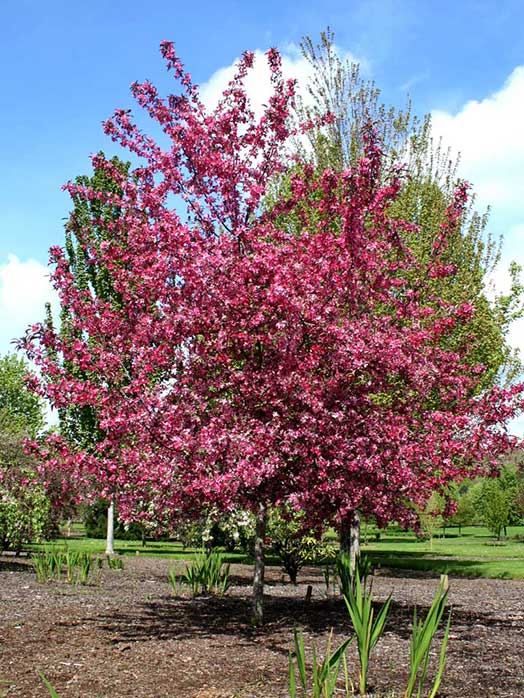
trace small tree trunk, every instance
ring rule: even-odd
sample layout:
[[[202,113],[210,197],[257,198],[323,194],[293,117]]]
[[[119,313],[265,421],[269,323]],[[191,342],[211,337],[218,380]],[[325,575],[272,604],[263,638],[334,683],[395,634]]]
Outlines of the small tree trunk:
[[[264,580],[265,565],[264,550],[264,541],[266,532],[267,514],[265,506],[260,503],[256,518],[255,539],[255,556],[253,586],[253,612],[252,621],[254,625],[263,625],[263,602]]]
[[[360,511],[354,510],[345,522],[343,522],[340,531],[340,551],[349,555],[352,575],[354,574],[357,559],[360,554]]]
[[[112,497],[109,502],[107,513],[107,522],[106,545],[106,549],[105,551],[106,555],[114,555],[114,500]]]

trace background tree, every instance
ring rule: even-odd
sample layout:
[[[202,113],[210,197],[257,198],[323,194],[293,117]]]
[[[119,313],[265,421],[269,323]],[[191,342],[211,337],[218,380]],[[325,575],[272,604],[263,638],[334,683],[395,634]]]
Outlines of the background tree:
[[[383,176],[383,154],[372,130],[365,137],[365,156],[349,171],[325,170],[319,177],[308,163],[292,172],[289,194],[265,206],[273,181],[289,167],[290,106],[295,86],[283,80],[278,52],[268,51],[274,92],[260,121],[255,119],[242,84],[254,58],[246,53],[215,111],[208,113],[169,42],[161,50],[182,87],[164,101],[149,82],[133,85],[133,94],[170,139],[167,151],[137,129],[127,111],[118,110],[105,131],[144,162],[128,176],[99,155],[94,164],[117,182],[121,192],[93,191],[89,185],[69,184],[71,195],[118,207],[119,215],[107,223],[108,239],[100,243],[90,232],[100,220],[94,215],[77,236],[90,264],[109,271],[120,305],[78,286],[65,251],[53,247],[53,279],[72,330],[63,334],[46,325],[29,332],[24,345],[39,364],[44,380],[34,384],[59,408],[88,405],[95,408],[102,435],[93,453],[54,437],[47,443],[52,463],[86,482],[118,493],[123,516],[136,517],[144,505],[177,517],[194,510],[248,508],[256,515],[254,594],[255,620],[262,620],[263,552],[268,507],[283,504],[303,510],[309,526],[338,521],[358,510],[384,524],[393,518],[407,524],[435,491],[444,493],[452,479],[486,473],[497,464],[495,458],[515,445],[503,426],[521,407],[523,385],[478,393],[484,367],[468,362],[468,329],[475,311],[471,303],[449,303],[427,285],[457,273],[443,255],[463,216],[467,198],[465,186],[454,192],[429,260],[421,260],[409,246],[416,228],[391,212],[403,188],[402,178]],[[284,215],[301,219],[300,235],[282,223]],[[460,329],[464,341],[450,349],[446,340]]]
[[[328,28],[317,46],[309,36],[302,40],[302,52],[311,69],[311,76],[303,97],[297,103],[298,120],[314,119],[328,112],[335,118],[329,123],[307,132],[308,147],[298,142],[299,153],[313,163],[319,175],[327,168],[342,171],[353,166],[363,154],[365,125],[372,124],[382,144],[382,176],[387,177],[392,170],[402,165],[408,173],[407,182],[391,206],[392,215],[416,225],[415,229],[405,228],[403,234],[411,250],[422,263],[420,269],[424,269],[431,258],[456,187],[458,160],[452,160],[448,151],[432,137],[430,116],[419,119],[413,112],[409,100],[404,110],[384,105],[377,85],[362,78],[358,64],[343,61],[337,53],[333,34]],[[517,352],[506,343],[510,323],[522,314],[522,286],[519,279],[520,267],[511,264],[512,287],[509,295],[500,295],[492,301],[486,292],[486,278],[500,260],[500,243],[486,233],[487,214],[480,215],[475,211],[473,196],[440,254],[442,263],[456,267],[457,273],[449,276],[437,274],[429,284],[420,284],[415,274],[411,279],[412,287],[425,290],[426,300],[438,312],[441,299],[454,304],[469,303],[475,308],[465,336],[463,327],[458,327],[443,340],[449,350],[469,341],[468,360],[472,366],[483,364],[483,374],[475,389],[480,392],[499,382],[510,383],[520,372],[521,367]],[[341,522],[341,544],[354,557],[358,550],[359,514],[353,511],[348,522]],[[292,224],[301,224],[297,218]]]
[[[459,536],[461,535],[463,526],[470,526],[480,522],[480,514],[477,508],[476,498],[473,483],[465,482],[452,485],[452,499],[456,502],[456,507],[454,513],[445,519],[445,525],[458,526],[459,532]]]
[[[88,188],[94,193],[88,200],[76,194],[72,195],[73,210],[65,227],[65,250],[68,266],[78,292],[89,294],[94,298],[122,309],[122,298],[114,286],[109,269],[96,263],[89,251],[89,245],[98,250],[102,244],[108,244],[111,238],[110,227],[118,218],[120,211],[118,206],[97,197],[98,193],[119,195],[121,189],[117,181],[102,168],[95,166],[93,176],[78,176],[75,180],[76,186]],[[70,444],[89,453],[96,454],[97,444],[105,437],[100,427],[97,407],[91,404],[70,404],[59,410],[60,432]],[[106,555],[114,554],[115,521],[116,517],[115,500],[118,494],[109,486],[107,493],[107,509],[105,516]],[[82,333],[74,327],[67,304],[62,304],[60,316],[60,333],[73,339]],[[72,362],[64,361],[64,369],[71,372],[71,376],[81,380],[87,376],[85,370]],[[113,167],[124,177],[128,176],[130,163],[125,163],[115,156],[110,161]],[[93,517],[97,516],[99,504],[94,505]],[[48,324],[53,325],[48,305]],[[123,530],[120,525],[119,532]]]
[[[0,430],[25,436],[36,437],[44,426],[45,420],[42,400],[36,395],[27,389],[25,380],[28,369],[26,362],[22,358],[12,354],[8,354],[0,358]]]
[[[482,487],[481,503],[482,509],[482,517],[485,524],[500,541],[502,531],[506,528],[510,520],[511,504],[510,492],[504,489],[499,479],[493,478],[485,481]]]
[[[28,390],[25,381],[28,368],[23,359],[11,354],[0,358],[0,549],[11,549],[18,552],[25,543],[51,537],[57,533],[60,516],[67,510],[68,502],[62,500],[62,481],[58,475],[41,472],[40,462],[25,450],[25,438],[36,438],[45,424],[43,401]]]
[[[423,510],[419,513],[420,529],[419,535],[423,539],[429,541],[431,551],[433,546],[433,539],[436,532],[442,525],[444,520],[442,514],[446,504],[444,498],[437,493],[433,493],[425,505]]]

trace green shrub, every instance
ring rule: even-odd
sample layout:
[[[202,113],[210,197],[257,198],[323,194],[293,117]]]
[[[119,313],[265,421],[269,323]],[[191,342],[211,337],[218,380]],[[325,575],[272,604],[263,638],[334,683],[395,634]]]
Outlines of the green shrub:
[[[304,512],[297,512],[288,508],[274,508],[269,512],[267,532],[273,550],[280,557],[284,570],[288,575],[292,583],[296,585],[298,573],[305,564],[314,564],[327,558],[334,557],[335,553],[334,547],[320,538],[318,533],[304,528]]]

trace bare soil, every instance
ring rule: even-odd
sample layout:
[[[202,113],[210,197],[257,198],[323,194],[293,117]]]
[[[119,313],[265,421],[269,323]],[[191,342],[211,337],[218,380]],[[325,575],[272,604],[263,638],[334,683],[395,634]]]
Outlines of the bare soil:
[[[42,673],[54,684],[61,698],[286,698],[288,653],[292,645],[292,626],[302,627],[307,647],[315,643],[322,655],[331,627],[337,643],[350,634],[347,613],[340,599],[327,596],[321,569],[304,569],[296,587],[284,582],[279,568],[270,568],[267,573],[266,622],[262,629],[250,627],[250,567],[233,565],[234,584],[225,598],[202,597],[194,599],[172,597],[167,578],[170,561],[138,557],[125,559],[124,571],[103,569],[96,584],[74,587],[64,583],[38,584],[28,562],[0,557],[0,677],[9,698],[43,698],[49,694],[37,676]],[[446,674],[440,695],[444,698],[524,697],[524,581],[472,579],[451,579],[450,600],[453,616]],[[393,603],[385,635],[378,643],[370,668],[371,691],[377,696],[401,696],[407,675],[410,629],[414,605],[422,612],[430,605],[439,580],[427,575],[394,575],[383,570],[373,581],[377,604],[393,593]],[[354,681],[358,674],[356,649],[350,645],[349,666]],[[304,601],[308,584],[314,588],[310,604]]]

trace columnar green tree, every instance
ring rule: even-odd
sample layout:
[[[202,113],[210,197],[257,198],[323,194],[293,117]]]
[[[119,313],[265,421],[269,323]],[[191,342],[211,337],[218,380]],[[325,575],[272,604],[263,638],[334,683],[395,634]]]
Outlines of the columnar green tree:
[[[75,286],[79,292],[88,292],[103,302],[107,302],[116,308],[122,308],[122,298],[114,287],[111,273],[106,265],[97,264],[86,250],[85,241],[88,234],[91,245],[96,249],[111,239],[109,229],[121,213],[118,207],[96,197],[96,193],[120,195],[121,191],[119,184],[103,168],[95,166],[92,176],[78,176],[75,181],[78,186],[91,188],[94,194],[88,201],[77,194],[72,196],[73,209],[65,228],[65,247],[69,268],[74,278]],[[91,453],[96,453],[96,446],[105,436],[100,426],[96,407],[88,404],[78,405],[72,404],[59,410],[60,430],[68,442]],[[115,503],[117,492],[109,492],[107,512],[106,554],[114,554]],[[76,330],[72,326],[70,313],[66,305],[62,304],[60,318],[60,331],[64,337],[70,336],[74,338]],[[127,176],[130,164],[122,161],[116,156],[111,159],[111,163],[120,174]],[[86,376],[86,371],[81,367],[65,362],[66,369],[71,372],[72,377],[79,379]],[[53,324],[48,308],[48,323]]]

